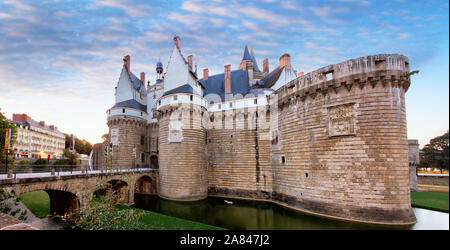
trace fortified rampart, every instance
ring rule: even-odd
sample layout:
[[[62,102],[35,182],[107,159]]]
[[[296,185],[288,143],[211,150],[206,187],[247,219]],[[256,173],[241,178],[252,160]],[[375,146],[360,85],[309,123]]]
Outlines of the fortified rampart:
[[[157,124],[147,124],[138,118],[122,117],[111,117],[108,121],[112,139],[114,133],[118,134],[119,147],[113,147],[113,165],[152,164],[153,160],[145,157],[145,163],[139,161],[139,154],[143,152],[155,158],[159,166],[159,195],[163,198],[180,201],[199,200],[209,195],[216,196],[269,200],[301,211],[334,218],[371,223],[392,224],[413,224],[416,220],[410,205],[408,146],[406,130],[405,94],[410,84],[409,62],[405,56],[381,54],[354,59],[322,68],[304,75],[290,82],[276,91],[263,102],[255,99],[256,108],[213,109],[203,97],[187,93],[170,94],[159,98],[157,108]],[[136,145],[144,135],[144,145]],[[176,98],[178,102],[170,102]]]
[[[208,165],[208,181],[209,195],[247,198],[268,199],[304,211],[336,218],[374,223],[397,224],[410,224],[416,222],[410,203],[408,152],[404,95],[410,84],[408,59],[400,55],[377,55],[364,57],[325,67],[298,78],[276,91],[278,99],[278,126],[264,129],[249,128],[249,120],[258,121],[251,116],[257,114],[246,109],[239,109],[227,114],[223,111],[210,114],[224,123],[229,115],[233,121],[232,128],[213,129],[207,130],[206,141],[202,133],[191,134],[201,139],[171,147],[171,151],[161,151],[161,159],[193,159],[188,165],[196,165],[200,175],[204,175],[203,168],[202,149],[206,143],[206,161]],[[270,111],[258,110],[258,117],[266,116],[269,121]],[[170,183],[183,190],[183,180]],[[167,128],[166,119],[162,119],[159,126]],[[160,143],[163,148],[167,138],[162,137]],[[193,176],[195,170],[190,166],[188,173]],[[183,130],[183,136],[189,132]],[[187,149],[196,153],[187,153]]]

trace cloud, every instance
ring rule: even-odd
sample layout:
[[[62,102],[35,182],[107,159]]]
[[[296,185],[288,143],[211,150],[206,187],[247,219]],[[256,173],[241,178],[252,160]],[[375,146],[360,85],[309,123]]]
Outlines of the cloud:
[[[72,108],[80,105],[105,120],[105,110],[114,100],[114,88],[120,72],[124,55],[132,55],[132,72],[146,72],[148,79],[154,82],[155,74],[154,67],[159,57],[166,66],[172,46],[173,35],[179,34],[184,55],[193,54],[199,69],[209,68],[211,74],[222,73],[224,64],[231,63],[234,69],[239,65],[245,43],[253,46],[260,69],[263,58],[268,58],[272,69],[277,65],[280,54],[287,52],[293,55],[292,64],[299,70],[306,72],[343,60],[376,53],[399,53],[407,55],[412,62],[424,63],[435,55],[438,42],[448,39],[448,3],[430,5],[425,9],[418,3],[380,3],[373,7],[370,1],[350,0],[333,0],[324,5],[315,1],[302,2],[287,0],[279,2],[273,1],[206,1],[200,0],[179,2],[165,1],[160,2],[135,0],[127,2],[115,0],[71,1],[25,1],[5,0],[0,2],[0,87],[1,94],[0,103],[14,108],[11,98],[4,97],[13,95],[29,105],[37,105],[41,109],[51,106],[63,113],[62,102]],[[39,105],[37,100],[47,100]]]

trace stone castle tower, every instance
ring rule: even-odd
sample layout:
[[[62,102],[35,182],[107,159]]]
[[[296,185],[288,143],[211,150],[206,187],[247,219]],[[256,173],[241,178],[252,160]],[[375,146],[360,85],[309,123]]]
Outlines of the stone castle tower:
[[[248,198],[267,200],[305,212],[327,217],[361,222],[402,225],[416,223],[410,204],[408,146],[406,131],[405,94],[410,84],[409,60],[404,55],[384,54],[361,57],[321,68],[306,74],[296,72],[291,65],[291,56],[285,52],[279,59],[279,64],[270,71],[268,59],[263,60],[263,71],[259,69],[254,52],[245,46],[242,60],[234,71],[230,65],[225,65],[223,73],[210,75],[208,69],[203,69],[203,77],[199,79],[192,54],[185,58],[182,52],[180,37],[175,36],[169,62],[165,72],[157,68],[158,79],[154,85],[144,86],[145,74],[139,79],[130,72],[127,56],[116,90],[116,103],[107,113],[113,150],[112,163],[114,167],[130,165],[158,168],[158,195],[162,198],[179,201],[199,200],[209,196]]]

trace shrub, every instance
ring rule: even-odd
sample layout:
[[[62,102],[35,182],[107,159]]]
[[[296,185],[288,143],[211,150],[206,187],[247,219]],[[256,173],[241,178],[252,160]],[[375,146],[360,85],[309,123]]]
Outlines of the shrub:
[[[21,161],[16,164],[20,165],[26,165],[29,163],[27,161],[22,159]]]
[[[34,165],[47,165],[48,163],[49,162],[45,159],[39,158],[41,159],[37,159],[34,163]]]
[[[57,159],[54,163],[53,165],[58,166],[67,165],[66,160],[62,159]]]
[[[99,187],[99,189],[105,190],[105,194],[101,196],[91,200],[91,202],[72,213],[67,214],[61,218],[68,223],[68,227],[72,229],[89,230],[130,230],[141,229],[143,226],[137,221],[145,214],[142,212],[138,212],[137,210],[129,209],[119,209],[118,205],[123,198],[122,194],[117,194],[110,188]]]

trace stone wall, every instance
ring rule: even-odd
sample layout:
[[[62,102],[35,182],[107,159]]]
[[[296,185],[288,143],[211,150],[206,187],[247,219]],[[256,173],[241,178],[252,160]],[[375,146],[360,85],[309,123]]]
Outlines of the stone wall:
[[[250,195],[254,198],[269,198],[266,196],[272,192],[272,172],[270,158],[270,141],[265,137],[268,132],[268,128],[261,128],[255,124],[257,123],[256,110],[240,109],[233,112],[217,112],[209,115],[214,116],[215,121],[220,123],[219,129],[211,129],[207,131],[207,155],[208,173],[209,195],[226,195],[237,190],[244,196]],[[260,117],[265,117],[267,111],[263,110],[259,112]],[[227,129],[226,120],[231,122]]]
[[[308,212],[331,217],[364,222],[392,224],[411,224],[416,221],[410,203],[408,149],[404,95],[410,84],[408,61],[406,57],[395,55],[379,55],[371,57],[361,58],[336,65],[331,65],[305,75],[289,83],[277,91],[279,107],[278,128],[276,132],[279,137],[276,144],[256,142],[254,131],[248,130],[208,130],[208,154],[209,195],[215,195],[271,199],[282,204]],[[258,173],[267,180],[264,185],[256,181]],[[258,158],[255,147],[258,143]],[[266,187],[269,182],[273,187]],[[233,133],[236,138],[230,138]]]
[[[418,179],[418,184],[427,185],[447,186],[449,186],[449,176],[447,175],[430,175],[432,174],[427,175],[423,175],[419,174],[420,175],[416,178]]]
[[[268,103],[275,104],[275,110],[265,106],[253,113],[246,109],[209,113],[204,108],[191,104],[184,106],[180,103],[163,106],[158,109],[160,182],[159,196],[175,200],[191,200],[202,199],[207,195],[271,200],[298,210],[329,217],[362,222],[388,224],[414,224],[416,220],[410,204],[408,145],[406,130],[405,94],[410,84],[409,62],[406,57],[399,55],[376,55],[354,59],[338,64],[328,66],[299,77],[277,90],[274,96],[268,98]],[[269,128],[255,128],[248,125],[268,117],[273,125]],[[204,118],[223,126],[203,128]],[[178,119],[189,126],[181,128],[177,122],[169,123],[170,119]],[[182,110],[182,117],[174,113]]]

